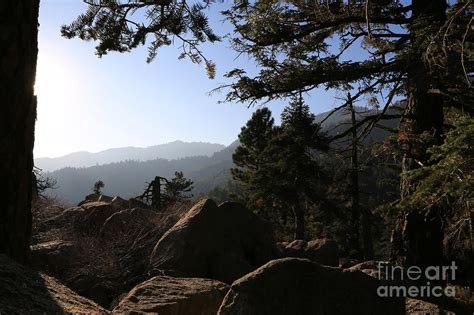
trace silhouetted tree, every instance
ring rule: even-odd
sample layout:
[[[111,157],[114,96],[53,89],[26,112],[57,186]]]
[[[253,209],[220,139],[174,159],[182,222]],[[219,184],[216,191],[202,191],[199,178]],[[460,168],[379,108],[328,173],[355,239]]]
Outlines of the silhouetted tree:
[[[256,210],[261,213],[270,208],[275,208],[280,211],[287,211],[278,208],[278,205],[274,202],[275,198],[272,186],[272,180],[273,176],[268,168],[269,165],[274,162],[273,157],[269,156],[267,150],[277,131],[271,111],[264,107],[255,111],[251,118],[242,129],[238,136],[240,144],[235,150],[232,157],[235,167],[231,169],[232,177],[241,185],[249,199],[248,203],[251,208]]]
[[[381,119],[392,118],[399,115],[387,115],[387,109],[399,96],[407,98],[407,105],[402,118],[398,141],[403,150],[401,186],[401,199],[407,198],[416,186],[416,182],[404,175],[428,162],[427,145],[420,145],[419,138],[425,132],[432,135],[436,145],[443,142],[443,107],[448,106],[462,108],[465,112],[474,113],[473,91],[469,74],[473,66],[472,0],[460,0],[451,5],[445,0],[415,0],[403,2],[395,0],[377,1],[305,1],[275,2],[263,0],[238,2],[225,13],[234,25],[238,35],[233,41],[236,51],[252,55],[262,69],[254,78],[241,69],[235,69],[227,74],[235,80],[227,97],[229,101],[253,102],[290,96],[299,91],[309,91],[321,86],[337,89],[349,89],[354,92],[351,102],[363,97],[382,99],[376,95],[383,94],[385,103],[379,114],[366,117],[356,124],[356,128],[362,127],[366,133]],[[398,238],[399,244],[394,246],[406,249],[404,255],[417,255],[408,247],[416,242],[416,231],[413,241]],[[354,60],[346,53],[355,47],[361,47],[360,59]],[[335,137],[340,139],[351,133],[351,128]],[[430,233],[430,226],[420,229],[418,233]],[[339,107],[347,107],[347,102]]]
[[[95,182],[92,188],[92,190],[94,193],[99,195],[103,193],[102,192],[101,189],[105,187],[105,185],[103,181],[101,180],[99,180]]]
[[[20,262],[25,262],[30,240],[31,230],[31,209],[34,133],[36,114],[36,98],[34,94],[34,85],[36,73],[38,18],[39,0],[2,0],[0,4],[0,27],[1,31],[0,42],[0,95],[1,99],[0,114],[0,200],[2,200],[0,208],[0,252],[5,254]]]
[[[193,195],[188,194],[193,188],[193,181],[188,179],[184,177],[183,172],[176,171],[174,177],[170,180],[165,183],[164,190],[164,194],[168,202],[173,202],[189,198]]]
[[[255,207],[263,207],[283,211],[290,210],[294,218],[294,239],[305,239],[305,216],[311,205],[321,200],[321,169],[318,161],[317,150],[325,150],[327,146],[320,132],[320,126],[314,121],[315,117],[311,114],[307,105],[303,103],[301,97],[296,97],[284,110],[281,117],[282,123],[280,127],[274,128],[271,113],[268,109],[257,110],[239,135],[240,145],[233,157],[234,163],[239,167],[232,170],[233,177],[243,183]]]
[[[87,2],[88,6],[87,11],[79,16],[76,20],[69,25],[63,25],[61,31],[63,36],[70,38],[77,37],[83,40],[92,40],[97,42],[96,53],[100,57],[111,51],[127,52],[141,45],[145,45],[147,40],[150,40],[148,62],[154,59],[160,47],[171,45],[176,37],[181,43],[182,52],[179,59],[187,57],[193,62],[198,63],[205,62],[207,72],[210,79],[215,77],[215,64],[206,58],[199,48],[200,44],[207,41],[215,42],[220,39],[209,27],[207,18],[203,12],[208,6],[210,2],[196,3],[190,3],[186,1],[159,0],[155,1],[141,1],[127,0],[123,1],[111,0],[93,0]]]
[[[153,181],[147,184],[147,186],[142,194],[136,198],[148,204],[154,209],[159,210],[174,202],[186,199],[192,197],[192,195],[187,195],[193,188],[193,181],[185,178],[182,172],[176,170],[175,175],[171,180],[158,176],[156,176]]]
[[[38,197],[42,197],[46,196],[44,194],[46,190],[51,189],[56,189],[57,187],[57,180],[54,178],[48,176],[44,176],[41,169],[34,167],[32,176],[33,180],[32,179],[33,185],[33,199]]]

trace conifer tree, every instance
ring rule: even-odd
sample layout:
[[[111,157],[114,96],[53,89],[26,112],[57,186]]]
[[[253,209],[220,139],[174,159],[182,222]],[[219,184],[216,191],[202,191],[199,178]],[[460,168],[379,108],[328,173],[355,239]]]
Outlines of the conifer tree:
[[[315,118],[310,112],[308,107],[299,97],[294,99],[284,110],[281,117],[282,123],[280,127],[274,127],[270,111],[266,108],[258,110],[244,128],[239,136],[241,143],[233,157],[234,163],[239,167],[232,170],[234,178],[244,183],[254,207],[258,207],[283,211],[291,211],[294,217],[294,239],[305,239],[305,216],[307,212],[321,197],[321,169],[318,162],[317,150],[326,149],[327,145],[320,133],[320,126],[314,122]]]
[[[271,111],[264,107],[255,111],[251,118],[241,130],[239,137],[240,144],[236,149],[233,155],[233,162],[237,166],[231,169],[231,173],[234,179],[241,183],[247,194],[249,199],[249,205],[255,209],[263,209],[274,205],[273,200],[273,190],[271,186],[271,175],[268,169],[268,165],[272,163],[272,157],[268,155],[266,151],[270,144],[277,130],[275,126]]]
[[[102,188],[106,187],[105,186],[104,182],[101,180],[99,180],[95,182],[92,188],[92,192],[93,190],[94,194],[98,194],[98,195],[102,194]]]
[[[260,66],[260,72],[253,77],[241,69],[234,69],[227,74],[234,79],[227,97],[227,101],[255,102],[292,96],[299,91],[310,91],[319,87],[340,90],[350,90],[352,95],[351,103],[365,97],[385,102],[379,114],[368,116],[357,123],[355,128],[362,128],[361,134],[369,131],[381,119],[395,118],[399,115],[388,115],[387,110],[398,98],[405,98],[407,102],[399,131],[398,146],[403,149],[402,172],[400,183],[401,199],[408,198],[416,186],[416,180],[406,174],[428,162],[427,146],[421,145],[418,140],[423,133],[431,133],[435,144],[442,144],[444,137],[444,109],[451,107],[460,108],[471,115],[474,111],[472,81],[474,32],[472,32],[472,0],[459,0],[450,4],[445,0],[414,0],[410,1],[386,0],[275,1],[259,0],[253,2],[243,1],[237,3],[225,13],[239,34],[233,41],[236,51],[252,56]],[[416,243],[417,234],[395,238],[394,247],[402,249],[398,255],[417,256],[415,250],[410,249],[410,243]],[[432,225],[419,225],[418,234],[434,233]],[[351,128],[336,137],[342,138],[351,133]],[[350,57],[354,50],[359,50],[357,60]],[[337,108],[347,107],[347,101]],[[402,213],[400,220],[406,218]]]
[[[273,183],[275,191],[283,200],[285,205],[290,208],[294,216],[295,226],[295,239],[305,239],[305,217],[313,205],[319,203],[323,197],[321,184],[323,180],[323,174],[318,159],[318,151],[327,149],[325,138],[321,133],[320,126],[315,121],[315,116],[309,111],[309,106],[304,103],[301,96],[292,99],[289,105],[283,111],[281,117],[282,124],[278,134],[274,138],[271,145],[267,151],[275,160],[275,173],[279,175]]]
[[[415,168],[418,161],[424,163],[425,156],[410,146],[410,140],[425,131],[433,132],[440,142],[443,131],[443,105],[462,107],[472,113],[474,108],[459,99],[472,99],[472,92],[469,88],[470,82],[466,78],[466,69],[472,68],[472,43],[473,35],[470,31],[470,1],[459,1],[449,8],[445,0],[414,0],[405,5],[398,1],[303,1],[275,2],[262,0],[253,2],[239,2],[225,13],[240,35],[233,40],[236,50],[252,55],[262,68],[259,74],[252,78],[241,69],[236,69],[227,74],[235,79],[227,100],[248,101],[253,102],[263,99],[272,99],[291,95],[297,91],[308,91],[321,86],[328,88],[347,88],[347,84],[356,91],[351,102],[366,95],[386,92],[386,103],[380,114],[365,120],[381,120],[397,95],[404,95],[408,100],[400,141],[406,146],[404,170]],[[351,61],[345,53],[356,45],[364,49],[360,53],[363,60]],[[407,178],[402,183],[402,196],[409,194],[410,184]],[[461,54],[464,47],[465,55]]]
[[[187,194],[193,189],[193,181],[188,179],[184,177],[183,172],[177,170],[174,177],[170,180],[165,182],[164,190],[164,194],[168,202],[172,202],[191,197]]]
[[[67,38],[77,37],[84,40],[97,42],[96,54],[100,57],[112,51],[127,52],[141,45],[148,44],[149,53],[147,62],[152,62],[160,47],[172,45],[176,39],[181,44],[182,52],[178,58],[188,58],[195,63],[200,63],[204,61],[209,78],[215,77],[215,66],[213,62],[207,59],[198,46],[206,41],[215,42],[220,40],[209,26],[207,18],[203,12],[208,6],[208,2],[200,3],[196,2],[163,0],[150,1],[146,0],[91,0],[86,2],[88,6],[86,12],[80,15],[69,25],[63,25],[61,31],[63,36]]]

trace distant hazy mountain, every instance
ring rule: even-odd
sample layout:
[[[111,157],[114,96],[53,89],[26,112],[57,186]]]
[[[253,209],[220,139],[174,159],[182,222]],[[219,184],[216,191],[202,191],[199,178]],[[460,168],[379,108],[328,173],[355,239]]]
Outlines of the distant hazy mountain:
[[[100,179],[105,182],[104,194],[117,195],[127,198],[139,195],[143,190],[146,183],[150,181],[156,176],[171,178],[175,171],[182,171],[186,177],[195,181],[193,195],[205,194],[213,189],[226,183],[231,179],[230,172],[232,165],[232,154],[240,142],[236,141],[227,147],[219,145],[198,143],[189,144],[178,142],[150,148],[161,147],[150,155],[132,156],[124,153],[112,155],[106,155],[110,151],[115,152],[128,149],[113,149],[96,154],[113,157],[122,162],[117,162],[100,165],[106,159],[100,160],[96,157],[87,162],[95,166],[76,168],[78,167],[68,167],[45,174],[57,180],[59,188],[52,192],[65,201],[71,203],[76,203],[82,200],[84,196],[90,193],[94,182]],[[336,113],[323,124],[323,129],[333,136],[348,128],[349,117],[347,113]],[[375,128],[370,136],[364,140],[368,141],[382,139],[388,134],[385,129]],[[385,127],[392,128],[397,126],[398,120],[382,122]],[[329,113],[322,113],[315,118],[320,122]],[[148,149],[127,148],[132,152],[142,152]],[[374,111],[358,115],[358,120],[364,115],[374,115]],[[72,166],[64,157],[61,165]],[[165,159],[177,155],[181,154],[182,158],[174,159]],[[154,155],[161,154],[160,158],[151,159]],[[165,150],[168,145],[171,151]]]
[[[225,145],[211,143],[174,141],[170,143],[147,147],[146,148],[132,147],[116,148],[110,149],[96,153],[84,152],[86,151],[72,153],[58,158],[39,158],[35,159],[35,165],[44,171],[52,171],[67,167],[86,167],[124,161],[128,160],[145,161],[157,159],[176,159],[194,156],[210,156],[214,153],[223,149]]]
[[[119,195],[126,199],[139,195],[144,189],[146,182],[150,182],[157,175],[168,178],[173,177],[175,171],[182,171],[186,177],[195,181],[193,194],[197,195],[209,192],[214,188],[227,182],[230,178],[230,169],[232,165],[232,154],[238,144],[236,142],[211,156],[194,156],[171,160],[163,159],[157,159],[146,161],[138,161],[128,160],[120,162],[81,168],[68,167],[44,174],[56,179],[58,188],[51,193],[69,204],[76,204],[83,199],[85,195],[89,194],[95,181],[100,180],[104,181],[105,185],[103,192],[108,195]]]

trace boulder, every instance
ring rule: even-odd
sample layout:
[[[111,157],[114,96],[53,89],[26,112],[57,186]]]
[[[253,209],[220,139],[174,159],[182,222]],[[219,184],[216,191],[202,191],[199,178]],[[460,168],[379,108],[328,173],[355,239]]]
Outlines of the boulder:
[[[100,196],[101,195],[97,194],[93,193],[95,194],[90,194],[85,197],[84,200],[79,203],[78,206],[82,206],[80,205],[91,202],[95,202],[99,200]]]
[[[163,234],[177,222],[181,216],[189,210],[192,205],[186,202],[176,204],[165,211],[159,213],[146,209],[127,209],[122,211],[108,203],[95,201],[85,203],[80,207],[75,207],[64,211],[60,214],[39,222],[35,226],[33,233],[35,242],[32,247],[29,263],[34,269],[48,274],[58,279],[79,294],[91,299],[106,308],[121,295],[128,292],[136,285],[152,277],[147,273],[151,253],[154,247]]]
[[[116,196],[110,201],[111,206],[119,210],[123,210],[129,208],[129,202],[126,200],[118,196]]]
[[[377,288],[380,282],[358,271],[345,271],[335,268],[321,265],[306,259],[294,258],[282,258],[268,263],[233,283],[220,308],[218,314],[223,315],[240,314],[253,315],[270,314],[275,315],[300,314],[325,315],[354,314],[370,314],[379,315],[405,314],[405,300],[400,298],[382,298],[377,295]]]
[[[150,260],[151,266],[150,270],[151,274],[164,271],[169,275],[189,277],[210,278],[230,283],[272,259],[277,253],[272,227],[266,222],[259,218],[239,203],[227,202],[218,206],[211,199],[203,199],[192,208],[169,230],[163,235],[154,248]]]
[[[139,208],[148,209],[152,209],[151,206],[135,198],[131,198],[128,200],[129,206],[129,208]]]
[[[47,220],[39,224],[37,230],[39,232],[49,232],[55,229],[59,229],[64,232],[73,230],[88,234],[97,234],[106,220],[113,214],[120,210],[110,204],[111,203],[96,201],[84,203],[79,207],[75,207],[64,210],[62,213]],[[51,240],[57,240],[58,238],[47,239],[41,238],[39,239],[43,242]]]
[[[46,275],[32,271],[23,266],[12,261],[4,255],[0,255],[0,314],[103,314],[107,314],[107,311],[88,299],[78,295],[60,283],[55,279]]]
[[[113,311],[115,313],[156,313],[162,315],[205,315],[216,314],[223,299],[229,288],[229,286],[221,282],[209,279],[191,278],[175,278],[163,276],[157,276],[138,285],[134,288],[121,300],[119,304]]]
[[[350,267],[349,270],[354,271],[360,271],[372,277],[377,279],[394,280],[400,280],[398,279],[389,279],[391,276],[391,274],[387,275],[385,274],[386,268],[383,268],[387,266],[393,267],[394,265],[388,262],[384,261],[377,261],[373,260],[371,261],[367,261],[359,263]],[[398,271],[397,273],[393,273],[396,275],[399,275]],[[379,265],[382,265],[383,267],[379,268]]]
[[[97,201],[111,203],[113,201],[114,197],[109,196],[101,194],[98,199]]]
[[[281,258],[288,257],[293,257],[310,259],[311,260],[324,265],[337,267],[339,264],[338,245],[334,240],[326,239],[316,239],[308,242],[303,240],[296,240],[288,244],[282,244],[281,253]]]
[[[81,231],[94,234],[99,233],[105,221],[112,215],[119,210],[115,208],[110,204],[111,203],[98,201],[94,202],[86,203],[81,206],[84,210],[84,214],[78,222],[76,219],[75,226],[76,228]]]
[[[448,311],[448,312],[441,311],[438,305],[433,304],[428,302],[415,299],[407,298],[406,301],[406,314],[409,315],[420,315],[424,314],[435,315],[439,315],[443,314],[448,315],[454,315],[454,313]]]
[[[69,241],[57,240],[34,245],[30,249],[28,261],[35,269],[39,269],[50,274],[59,275],[63,274],[65,270],[71,267],[76,261],[77,255],[77,251],[73,242]]]
[[[130,234],[142,229],[153,228],[158,217],[158,215],[154,210],[137,208],[138,209],[128,209],[120,211],[114,213],[104,222],[100,231],[100,236],[108,240],[115,240],[123,238],[128,238]]]

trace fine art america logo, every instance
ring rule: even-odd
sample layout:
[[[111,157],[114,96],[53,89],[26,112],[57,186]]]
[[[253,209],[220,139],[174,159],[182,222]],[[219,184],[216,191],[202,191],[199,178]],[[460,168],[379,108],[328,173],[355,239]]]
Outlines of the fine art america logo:
[[[425,268],[421,268],[417,266],[411,266],[405,269],[400,266],[393,266],[383,262],[379,262],[377,267],[379,280],[392,281],[400,283],[410,283],[410,281],[419,281],[415,283],[406,285],[401,284],[393,285],[385,285],[377,287],[377,294],[381,297],[410,297],[414,298],[433,297],[440,297],[442,296],[455,297],[455,287],[448,285],[442,286],[441,283],[446,283],[456,279],[456,271],[458,268],[454,262],[449,266],[429,266]]]

